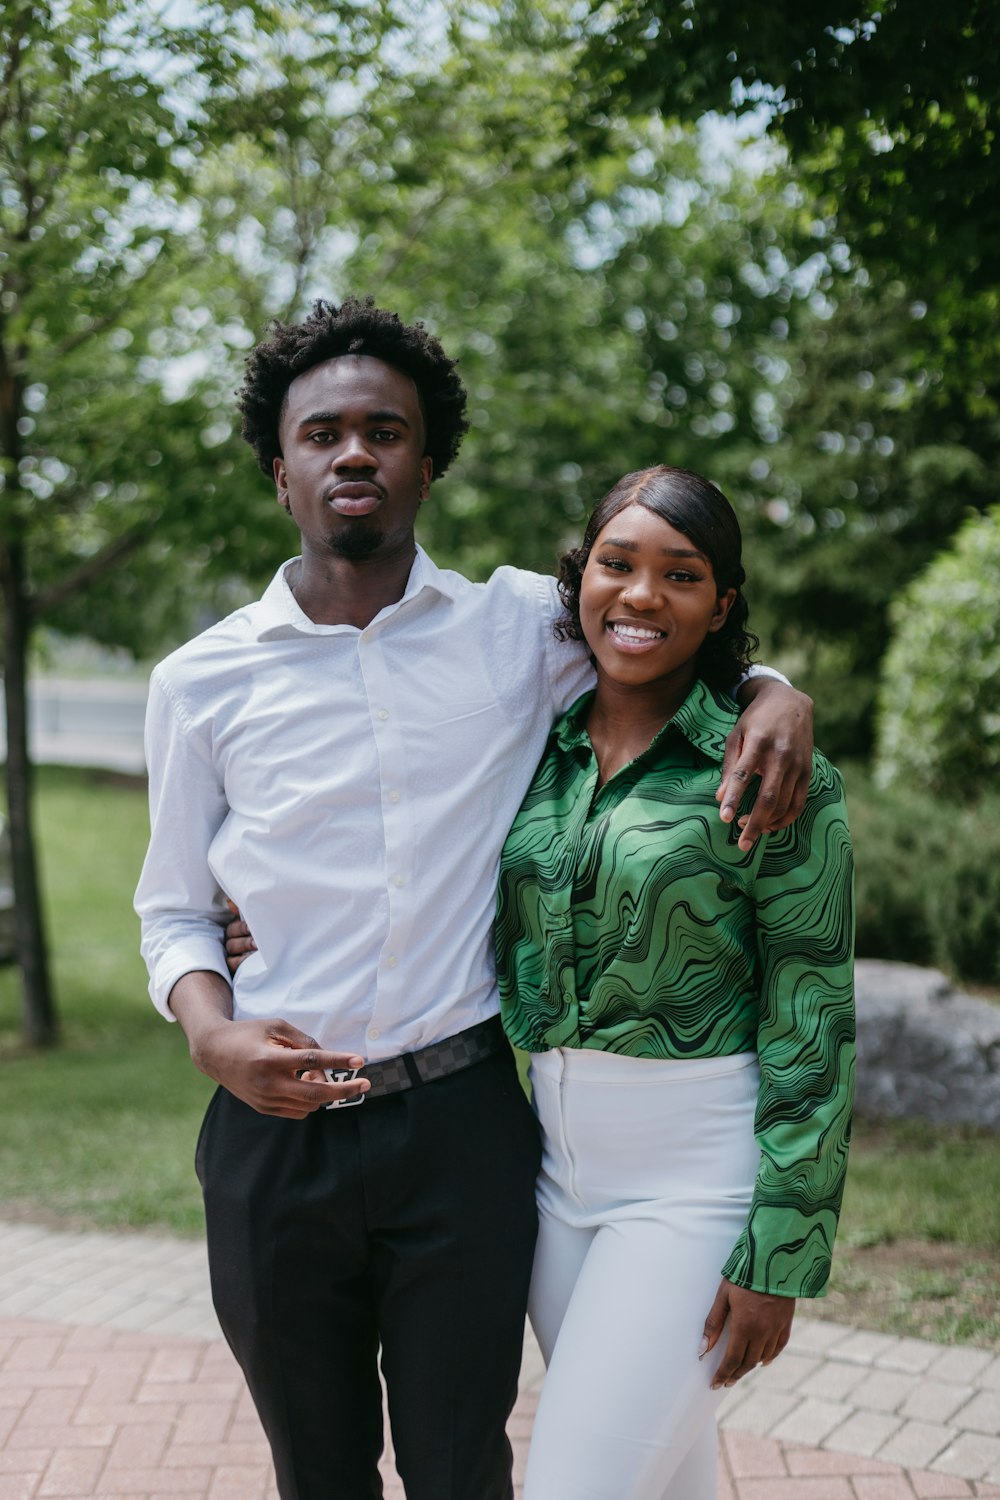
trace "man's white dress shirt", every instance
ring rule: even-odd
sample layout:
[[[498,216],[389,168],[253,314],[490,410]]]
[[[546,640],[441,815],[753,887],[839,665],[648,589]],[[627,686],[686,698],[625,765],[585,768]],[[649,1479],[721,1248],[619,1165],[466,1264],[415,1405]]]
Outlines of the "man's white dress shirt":
[[[234,978],[234,1018],[285,1018],[330,1049],[358,1052],[372,1062],[427,1045],[497,1013],[492,934],[499,852],[544,748],[552,722],[594,681],[585,645],[555,640],[552,627],[561,610],[554,579],[505,566],[483,585],[439,568],[419,548],[403,599],[381,611],[366,628],[315,624],[299,609],[282,568],[263,595],[170,655],[152,674],[146,732],[152,835],[136,898],[154,1002],[167,1017],[170,988],[187,972],[207,969],[228,978],[224,956],[225,895],[236,901],[258,944]]]

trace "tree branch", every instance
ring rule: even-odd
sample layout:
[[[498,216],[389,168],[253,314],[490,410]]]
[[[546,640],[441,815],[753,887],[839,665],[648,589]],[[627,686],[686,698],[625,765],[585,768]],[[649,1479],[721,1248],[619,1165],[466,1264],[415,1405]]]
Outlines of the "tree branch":
[[[49,587],[35,595],[29,602],[30,617],[33,623],[43,618],[73,595],[107,572],[144,542],[153,529],[155,521],[151,518],[127,531],[107,544],[95,554],[71,570]]]

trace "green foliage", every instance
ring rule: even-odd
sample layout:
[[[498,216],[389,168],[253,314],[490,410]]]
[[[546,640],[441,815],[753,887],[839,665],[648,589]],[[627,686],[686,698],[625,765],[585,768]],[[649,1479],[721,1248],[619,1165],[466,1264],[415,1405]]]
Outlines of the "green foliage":
[[[1000,102],[1000,10],[975,0],[942,7],[933,0],[870,0],[847,8],[836,0],[781,0],[752,14],[734,0],[630,0],[613,8],[594,2],[586,27],[590,39],[580,64],[582,139],[600,144],[621,111],[691,121],[712,110],[746,116],[788,149],[802,186],[820,269],[815,282],[816,323],[789,341],[790,370],[775,392],[780,432],[759,459],[768,469],[757,495],[776,528],[761,533],[770,568],[767,607],[796,678],[816,696],[822,740],[837,754],[861,755],[870,748],[878,665],[887,635],[887,601],[932,556],[970,508],[982,509],[996,489],[1000,459],[1000,157],[995,148]]]
[[[200,6],[197,26],[167,25],[152,5],[74,0],[58,23],[42,5],[9,6],[0,41],[28,69],[12,38],[20,25],[35,60],[20,84],[22,124],[0,120],[0,256],[6,254],[8,319],[0,334],[23,384],[14,478],[1,504],[25,526],[34,618],[148,655],[262,585],[297,540],[236,434],[233,401],[243,355],[271,316],[299,317],[314,297],[364,291],[432,325],[462,362],[473,424],[460,461],[424,507],[421,537],[443,561],[481,577],[503,561],[548,569],[607,485],[627,469],[667,459],[709,472],[733,496],[746,532],[754,618],[766,645],[817,698],[821,740],[835,754],[866,753],[890,596],[924,565],[962,515],[994,492],[999,437],[988,382],[954,375],[990,338],[967,338],[889,274],[863,275],[849,260],[815,176],[801,177],[772,146],[625,110],[654,97],[688,118],[728,101],[734,65],[713,48],[731,22],[749,86],[802,56],[811,96],[781,118],[810,172],[798,126],[861,85],[850,70],[903,25],[894,8],[870,41],[827,40],[829,76],[808,62],[821,11],[778,6],[752,27],[727,4],[617,8],[603,48],[589,52],[572,6],[514,1],[484,13],[450,0],[431,29],[412,6]],[[17,162],[26,129],[34,218]],[[590,88],[591,123],[580,126],[581,82]]]
[[[1000,366],[996,337],[1000,280],[1000,164],[995,147],[1000,107],[1000,12],[982,0],[962,0],[945,7],[932,0],[868,0],[848,6],[833,0],[775,0],[763,15],[732,0],[628,0],[609,16],[604,6],[593,6],[591,43],[582,69],[591,116],[628,98],[636,108],[661,107],[665,113],[691,119],[709,109],[751,111],[767,107],[771,129],[780,134],[809,176],[821,212],[832,216],[864,264],[899,277],[932,307],[930,324],[943,352],[948,344],[955,354],[949,374],[958,390],[971,379],[981,383],[996,416]]]
[[[847,774],[849,812],[856,859],[857,955],[884,958],[940,967],[959,981],[1000,985],[1000,796],[991,791],[965,807],[957,800],[961,789],[957,783],[946,801],[919,791],[912,782],[885,789],[878,787],[854,768]]]
[[[824,277],[821,307],[788,341],[787,357],[793,364],[780,389],[776,440],[762,448],[758,461],[766,471],[756,490],[770,529],[760,530],[773,641],[786,657],[798,683],[817,700],[818,739],[836,755],[864,755],[870,747],[878,676],[889,633],[889,608],[892,598],[936,553],[966,515],[987,503],[991,481],[988,424],[975,424],[943,393],[940,369],[917,366],[923,319],[901,286],[860,283],[853,275]]]
[[[915,580],[893,607],[894,636],[885,658],[881,690],[877,755],[878,777],[883,786],[905,781],[944,795],[970,797],[992,783],[1000,766],[1000,617],[996,608],[1000,590],[1000,506],[965,524],[949,547]]]

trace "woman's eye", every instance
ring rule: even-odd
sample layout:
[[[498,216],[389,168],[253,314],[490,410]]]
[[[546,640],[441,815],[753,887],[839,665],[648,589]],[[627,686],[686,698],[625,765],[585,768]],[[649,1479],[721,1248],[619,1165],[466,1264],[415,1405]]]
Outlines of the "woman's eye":
[[[617,558],[603,558],[599,560],[602,566],[615,571],[628,571],[628,565],[623,559]]]

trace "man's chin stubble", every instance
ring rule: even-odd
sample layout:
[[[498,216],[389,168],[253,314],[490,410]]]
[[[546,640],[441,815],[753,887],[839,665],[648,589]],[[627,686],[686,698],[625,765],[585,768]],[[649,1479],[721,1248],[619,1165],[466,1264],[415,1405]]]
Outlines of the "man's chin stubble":
[[[328,549],[336,556],[344,560],[353,561],[361,561],[373,555],[381,545],[384,539],[383,534],[379,528],[359,521],[328,538]]]

